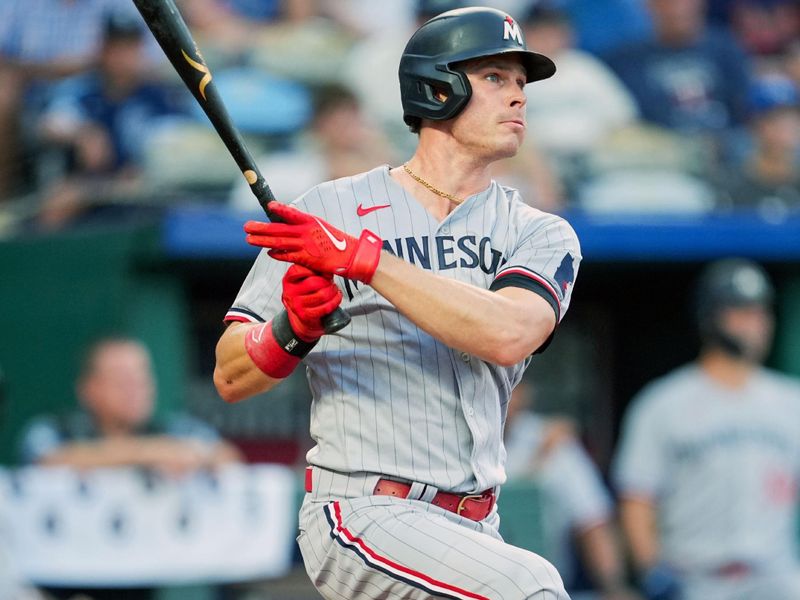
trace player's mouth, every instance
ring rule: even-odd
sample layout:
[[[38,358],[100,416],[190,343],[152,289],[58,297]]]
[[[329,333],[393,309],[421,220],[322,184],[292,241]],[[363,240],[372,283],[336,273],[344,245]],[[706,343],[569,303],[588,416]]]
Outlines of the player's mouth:
[[[520,129],[524,130],[526,127],[525,121],[521,119],[511,119],[500,122],[503,124],[507,124],[516,129]]]

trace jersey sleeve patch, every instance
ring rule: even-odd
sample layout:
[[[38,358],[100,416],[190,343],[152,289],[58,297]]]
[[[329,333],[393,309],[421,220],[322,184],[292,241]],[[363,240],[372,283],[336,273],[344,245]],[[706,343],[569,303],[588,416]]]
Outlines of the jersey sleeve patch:
[[[560,321],[561,314],[560,298],[552,285],[544,278],[530,270],[523,267],[511,267],[501,272],[492,283],[490,287],[491,292],[508,287],[519,287],[533,292],[539,295],[549,303],[555,312],[557,322]]]
[[[223,320],[227,323],[232,322],[262,323],[266,321],[261,316],[247,309],[239,307],[231,307],[227,312]]]

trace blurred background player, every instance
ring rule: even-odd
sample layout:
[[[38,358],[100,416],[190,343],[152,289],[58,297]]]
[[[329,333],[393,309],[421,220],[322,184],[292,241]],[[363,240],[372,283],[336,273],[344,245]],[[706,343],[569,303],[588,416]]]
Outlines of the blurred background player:
[[[640,597],[628,587],[625,565],[615,526],[614,504],[596,466],[576,436],[574,423],[566,418],[546,417],[533,411],[535,388],[526,378],[513,389],[505,427],[504,442],[507,454],[506,471],[509,481],[530,481],[535,483],[543,496],[542,518],[547,548],[544,554],[558,569],[572,598],[607,600],[635,600]],[[593,592],[587,592],[579,582],[579,563],[588,574]]]
[[[710,264],[701,275],[696,295],[696,316],[702,344],[698,359],[649,384],[634,400],[627,412],[613,474],[621,499],[621,520],[645,596],[654,600],[726,600],[758,598],[785,600],[800,598],[800,567],[797,562],[797,537],[795,517],[800,456],[800,382],[760,366],[770,350],[773,334],[773,288],[764,269],[749,260],[731,259]]]

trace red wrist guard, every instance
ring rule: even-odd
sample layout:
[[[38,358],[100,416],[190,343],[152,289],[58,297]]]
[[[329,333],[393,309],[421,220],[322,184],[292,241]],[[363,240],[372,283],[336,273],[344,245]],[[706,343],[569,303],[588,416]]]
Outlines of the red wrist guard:
[[[355,251],[348,269],[347,277],[369,284],[377,268],[380,259],[382,248],[382,239],[378,236],[365,228],[362,232]]]
[[[271,321],[252,328],[247,333],[245,339],[245,348],[251,359],[258,368],[267,375],[275,379],[282,379],[286,377],[294,370],[301,360],[314,346],[317,341],[310,343],[297,338],[289,324],[285,311]]]

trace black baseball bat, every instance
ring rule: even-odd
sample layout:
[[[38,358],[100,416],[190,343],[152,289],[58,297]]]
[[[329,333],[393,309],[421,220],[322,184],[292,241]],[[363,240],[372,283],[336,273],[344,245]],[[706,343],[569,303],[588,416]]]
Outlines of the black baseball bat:
[[[133,0],[136,7],[172,65],[207,116],[242,173],[263,210],[272,221],[281,221],[266,208],[268,203],[276,199],[234,124],[213,81],[212,75],[201,54],[183,18],[172,0]],[[323,318],[322,323],[327,333],[332,333],[345,327],[350,321],[350,316],[340,307]]]

